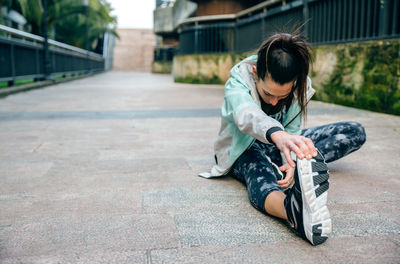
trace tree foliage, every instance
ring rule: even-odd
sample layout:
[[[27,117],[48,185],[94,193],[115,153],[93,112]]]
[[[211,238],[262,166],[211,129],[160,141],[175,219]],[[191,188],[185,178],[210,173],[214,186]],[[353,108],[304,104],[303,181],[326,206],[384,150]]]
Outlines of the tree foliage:
[[[49,34],[50,38],[78,47],[85,48],[86,33],[86,15],[82,0],[47,0],[47,5],[48,9],[47,18]],[[111,5],[105,0],[89,0],[88,13],[88,31],[89,49],[94,51],[99,50],[99,44],[104,37],[104,33],[108,32],[118,37],[116,31],[117,19],[110,14],[112,10]],[[17,8],[24,16],[31,26],[33,34],[42,35],[42,27],[41,27],[43,11],[42,0],[13,0],[13,7],[17,2]],[[9,3],[9,0],[0,0],[2,5]]]

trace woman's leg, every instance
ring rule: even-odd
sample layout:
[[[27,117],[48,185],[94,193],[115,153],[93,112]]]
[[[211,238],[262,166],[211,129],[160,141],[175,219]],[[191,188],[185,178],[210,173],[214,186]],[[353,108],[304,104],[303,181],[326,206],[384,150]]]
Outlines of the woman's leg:
[[[272,162],[272,158],[282,164],[279,151],[275,151],[274,146],[255,141],[251,147],[243,153],[235,163],[230,173],[231,176],[246,184],[251,204],[260,211],[287,220],[289,219],[292,224],[292,229],[297,231],[300,236],[306,239],[315,246],[324,242],[331,231],[331,222],[329,213],[326,207],[326,196],[325,191],[317,192],[321,187],[321,180],[326,179],[318,172],[322,169],[326,170],[321,165],[326,166],[321,155],[319,155],[321,162],[317,160],[300,162],[301,169],[294,175],[295,183],[293,187],[287,190],[286,195],[283,190],[277,183],[277,179],[283,177],[276,165]],[[314,167],[317,168],[318,175],[314,174]],[[316,183],[320,186],[315,186],[315,179],[321,179]],[[313,169],[309,172],[310,167]]]
[[[265,209],[267,213],[273,216],[283,219],[288,220],[285,207],[284,205],[284,201],[286,196],[283,192],[279,191],[272,191],[267,197],[265,200]]]
[[[250,202],[258,210],[280,218],[287,219],[286,213],[283,202],[285,197],[283,190],[277,183],[277,179],[280,179],[282,176],[276,164],[272,160],[281,165],[279,150],[274,145],[268,145],[258,141],[255,141],[252,146],[243,153],[234,164],[229,175],[244,183],[247,187]]]
[[[354,122],[340,122],[331,124],[315,127],[302,130],[302,135],[311,139],[324,157],[326,162],[331,162],[339,159],[359,149],[363,145],[366,140],[366,136],[365,131],[363,127],[360,123]]]

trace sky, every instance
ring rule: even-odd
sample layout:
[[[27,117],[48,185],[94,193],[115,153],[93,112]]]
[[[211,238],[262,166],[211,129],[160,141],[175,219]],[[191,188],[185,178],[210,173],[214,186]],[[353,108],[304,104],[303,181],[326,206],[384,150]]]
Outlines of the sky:
[[[153,28],[153,11],[155,8],[155,0],[107,0],[111,4],[114,10],[111,15],[116,15],[118,18],[118,28],[144,28],[149,29]]]

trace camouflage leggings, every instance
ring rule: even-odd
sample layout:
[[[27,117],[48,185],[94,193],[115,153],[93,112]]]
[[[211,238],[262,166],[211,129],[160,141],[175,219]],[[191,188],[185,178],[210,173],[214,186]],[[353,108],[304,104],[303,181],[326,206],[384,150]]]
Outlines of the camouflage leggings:
[[[256,140],[235,162],[228,175],[242,182],[247,186],[249,198],[252,205],[257,209],[265,213],[265,198],[273,191],[284,191],[277,183],[277,180],[272,163],[275,163],[278,167],[282,165],[281,153],[275,145],[266,144]],[[306,129],[302,130],[301,135],[311,139],[322,154],[327,162],[332,162],[357,150],[363,145],[366,139],[366,135],[363,126],[356,122],[340,122],[338,123],[330,124]]]

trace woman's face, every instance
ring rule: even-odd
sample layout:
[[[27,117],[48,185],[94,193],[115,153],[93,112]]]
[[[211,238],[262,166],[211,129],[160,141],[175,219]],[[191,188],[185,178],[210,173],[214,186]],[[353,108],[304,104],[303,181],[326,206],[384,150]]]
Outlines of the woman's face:
[[[294,81],[289,82],[282,85],[273,81],[271,77],[267,75],[264,81],[260,79],[258,79],[257,74],[256,66],[253,65],[253,73],[255,77],[256,81],[256,87],[259,94],[265,103],[275,106],[278,102],[280,100],[285,98],[290,95],[290,93],[294,84]]]

